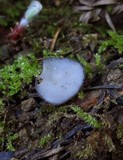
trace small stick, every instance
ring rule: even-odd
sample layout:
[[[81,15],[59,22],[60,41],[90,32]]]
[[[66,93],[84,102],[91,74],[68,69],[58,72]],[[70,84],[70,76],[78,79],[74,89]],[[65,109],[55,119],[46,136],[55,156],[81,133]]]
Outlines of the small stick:
[[[51,51],[53,51],[57,40],[59,34],[62,28],[61,26],[56,32],[53,38],[50,48]]]
[[[103,89],[109,89],[116,90],[114,89],[119,90],[123,90],[123,87],[112,85],[104,85],[100,86],[90,87],[84,90],[90,90]]]

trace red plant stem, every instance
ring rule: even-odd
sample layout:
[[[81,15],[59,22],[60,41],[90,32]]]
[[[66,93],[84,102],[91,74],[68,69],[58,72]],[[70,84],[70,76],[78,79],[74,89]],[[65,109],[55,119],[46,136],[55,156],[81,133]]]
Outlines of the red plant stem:
[[[12,39],[14,41],[18,40],[23,34],[26,28],[25,26],[21,26],[17,25],[9,35],[10,39]]]

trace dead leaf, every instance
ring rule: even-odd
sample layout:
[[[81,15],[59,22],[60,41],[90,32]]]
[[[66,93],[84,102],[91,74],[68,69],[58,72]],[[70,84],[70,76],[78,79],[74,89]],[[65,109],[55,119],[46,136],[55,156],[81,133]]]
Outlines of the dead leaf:
[[[108,24],[113,31],[116,31],[112,21],[108,12],[106,10],[105,12],[105,18]]]
[[[101,90],[94,90],[96,91],[92,91],[87,94],[84,98],[85,99],[79,99],[78,102],[77,102],[80,107],[85,111],[87,111],[92,107],[98,104],[98,100],[101,94]]]
[[[121,14],[119,13],[123,12],[123,2],[122,2],[119,0],[91,0],[93,1],[87,0],[80,0],[81,5],[80,6],[76,6],[75,9],[76,12],[82,12],[82,15],[81,15],[79,20],[82,22],[86,23],[98,21],[99,20],[105,18],[106,21],[112,30],[115,31],[115,28],[110,16],[111,15],[116,14]],[[111,7],[110,14],[109,13],[107,9],[107,6],[110,6]],[[114,5],[115,4],[117,5]]]
[[[99,0],[92,5],[94,6],[107,5],[113,4],[117,3],[117,0]]]

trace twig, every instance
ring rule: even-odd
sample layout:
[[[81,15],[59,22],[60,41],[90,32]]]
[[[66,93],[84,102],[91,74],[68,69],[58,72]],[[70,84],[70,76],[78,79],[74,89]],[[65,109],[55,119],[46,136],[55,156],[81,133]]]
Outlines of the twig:
[[[61,26],[56,32],[53,38],[50,48],[51,51],[53,51],[57,40],[59,34],[62,28]]]
[[[123,90],[123,87],[112,85],[104,85],[100,86],[90,87],[84,90],[92,90],[101,89],[105,89],[118,90]]]

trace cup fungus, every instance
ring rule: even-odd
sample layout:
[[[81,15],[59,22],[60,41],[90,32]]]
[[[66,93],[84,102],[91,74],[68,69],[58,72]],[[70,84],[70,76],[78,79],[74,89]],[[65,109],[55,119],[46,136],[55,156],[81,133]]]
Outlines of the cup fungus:
[[[50,103],[55,105],[59,105],[64,103],[74,96],[79,90],[82,85],[84,81],[84,70],[82,66],[77,62],[67,58],[50,58],[43,60],[43,70],[40,76],[39,75],[40,81],[36,80],[35,87],[39,96],[40,97],[46,101]]]

